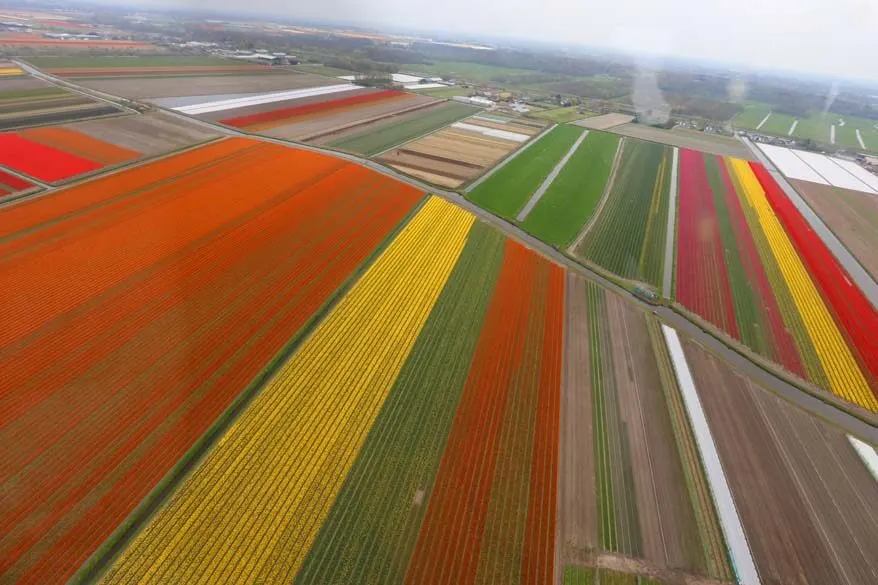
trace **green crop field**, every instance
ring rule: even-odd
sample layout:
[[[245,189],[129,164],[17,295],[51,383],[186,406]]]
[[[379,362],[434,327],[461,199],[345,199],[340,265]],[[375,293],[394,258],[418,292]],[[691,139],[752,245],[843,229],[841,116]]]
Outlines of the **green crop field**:
[[[454,86],[448,86],[450,87],[438,88],[433,88],[421,90],[413,90],[415,93],[440,98],[451,98],[457,96],[468,96],[474,91],[471,89]]]
[[[862,150],[863,148],[857,139],[856,130],[859,129],[865,148],[872,151],[878,151],[878,120],[872,119],[861,118],[850,116],[843,116],[844,126],[837,126],[836,131],[836,144],[840,146]]]
[[[550,120],[557,123],[566,123],[596,115],[590,112],[580,113],[580,106],[571,106],[569,107],[557,108],[540,111],[533,114],[536,117],[543,119]]]
[[[608,179],[619,140],[615,135],[592,130],[558,175],[550,187],[522,223],[523,228],[545,242],[558,246],[568,244],[593,214],[600,200]]]
[[[663,272],[664,241],[667,218],[672,149],[663,145],[636,140],[626,139],[623,148],[623,152],[613,185],[602,210],[595,223],[573,252],[575,256],[592,262],[626,279],[641,281],[659,287]]]
[[[301,64],[290,67],[291,70],[300,72],[326,76],[331,77],[348,76],[354,74],[354,72],[334,67],[328,67],[323,65]]]
[[[563,585],[594,585],[594,569],[588,568],[569,566],[565,566],[563,572]]]
[[[3,92],[0,89],[0,101],[9,100],[34,99],[33,100],[68,94],[71,93],[59,87],[47,87],[45,88],[39,88],[23,90]]]
[[[795,117],[783,114],[774,111],[769,118],[759,131],[764,133],[782,136],[787,136],[792,125],[796,119]]]
[[[27,60],[36,67],[45,68],[88,68],[163,67],[204,66],[219,66],[242,65],[248,64],[242,61],[212,57],[184,56],[173,56],[162,55],[158,56],[100,56],[78,57],[34,57]]]
[[[814,114],[806,118],[800,119],[794,134],[795,137],[800,138],[811,139],[817,142],[828,144],[830,143],[830,128],[832,124],[838,120],[838,116],[834,114]]]
[[[569,150],[584,130],[576,127],[563,125],[555,128],[530,147],[499,170],[467,195],[469,199],[481,207],[503,217],[512,220],[542,183],[558,162]]]
[[[732,118],[732,124],[737,127],[751,129],[755,129],[764,118],[772,110],[769,105],[756,102],[744,103],[744,110]]]
[[[376,129],[370,129],[334,142],[330,142],[329,146],[351,152],[368,156],[372,156],[419,136],[423,135],[475,113],[478,109],[467,105],[455,103],[448,103],[436,106],[420,113],[414,118],[407,118],[398,120]]]

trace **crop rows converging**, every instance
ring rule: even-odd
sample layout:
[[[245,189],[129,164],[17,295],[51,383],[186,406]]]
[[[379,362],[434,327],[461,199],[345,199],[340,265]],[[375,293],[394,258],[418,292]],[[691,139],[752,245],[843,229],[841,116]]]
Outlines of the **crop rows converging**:
[[[564,270],[475,220],[474,216],[438,198],[431,198],[263,388],[196,469],[103,576],[103,583],[208,583],[219,582],[312,583],[548,583],[553,579],[564,297]]]
[[[867,410],[878,410],[876,381],[878,347],[870,333],[878,324],[878,316],[861,291],[853,284],[817,234],[813,232],[793,204],[761,165],[736,159],[725,159],[682,149],[680,159],[680,215],[678,224],[676,300],[686,308],[763,356],[784,366],[789,371]]]
[[[106,166],[127,162],[140,157],[140,153],[99,140],[78,131],[61,127],[42,127],[14,133],[0,134],[0,163],[14,170],[40,180],[50,182],[57,182],[82,174],[98,170]]]
[[[331,298],[423,197],[419,191],[365,169],[323,155],[242,139],[230,139],[14,205],[0,211],[0,263],[5,276],[0,335],[0,439],[5,448],[0,473],[3,494],[0,512],[0,580],[22,584],[66,582],[210,428],[242,392],[258,380],[261,372]]]
[[[571,253],[579,259],[591,262],[625,279],[643,282],[656,288],[660,288],[664,267],[665,229],[667,222],[671,184],[672,149],[664,145],[642,141],[626,140],[622,145],[621,157],[603,206],[589,230],[575,246]]]

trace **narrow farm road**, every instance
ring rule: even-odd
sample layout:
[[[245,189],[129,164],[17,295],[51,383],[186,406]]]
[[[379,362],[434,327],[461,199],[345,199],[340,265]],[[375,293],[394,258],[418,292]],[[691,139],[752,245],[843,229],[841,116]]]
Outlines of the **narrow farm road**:
[[[678,180],[679,148],[675,147],[673,151],[670,185],[669,209],[666,236],[664,262],[664,268],[662,292],[663,298],[670,299],[672,294],[672,288],[674,265],[676,216],[678,192]]]
[[[625,289],[575,261],[554,248],[528,234],[513,224],[482,209],[466,199],[463,195],[431,185],[359,156],[302,143],[250,134],[192,117],[164,108],[157,108],[168,114],[212,129],[225,135],[249,138],[326,154],[364,166],[422,190],[442,197],[469,211],[479,219],[495,227],[513,239],[570,270],[580,274],[646,311],[652,312],[663,322],[689,337],[763,387],[805,410],[872,444],[878,444],[878,418],[867,414],[857,416],[848,411],[848,405],[836,397],[817,391],[813,394],[796,386],[779,373],[757,364],[693,322],[668,307],[651,305]],[[27,66],[28,71],[37,71],[42,79],[52,82],[59,82],[70,88],[95,97],[103,92],[97,92],[54,77]],[[104,94],[103,101],[123,98]]]

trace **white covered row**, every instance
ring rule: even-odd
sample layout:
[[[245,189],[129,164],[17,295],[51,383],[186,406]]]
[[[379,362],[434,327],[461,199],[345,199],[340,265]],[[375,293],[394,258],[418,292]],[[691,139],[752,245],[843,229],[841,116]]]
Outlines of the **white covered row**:
[[[871,191],[867,186],[840,166],[834,163],[831,158],[821,154],[811,152],[795,150],[794,153],[819,174],[831,185],[841,188],[862,191],[866,190]]]
[[[830,184],[825,179],[798,157],[790,149],[764,144],[759,144],[759,147],[778,169],[784,175],[789,178],[808,181],[828,185]]]
[[[840,166],[858,179],[868,187],[872,191],[878,194],[878,176],[876,176],[854,162],[846,160],[833,158],[833,162]]]
[[[404,85],[404,89],[409,90],[431,89],[438,88],[443,88],[450,87],[446,85],[438,83],[427,83],[423,84],[417,83],[413,83]]]
[[[343,84],[260,94],[253,96],[208,102],[178,107],[173,109],[185,114],[196,115],[234,109],[244,107],[317,96],[350,91],[362,88],[356,85],[347,83]]]
[[[875,479],[878,480],[878,454],[872,446],[852,436],[848,435],[848,439],[851,444]]]
[[[475,132],[483,135],[512,141],[519,142],[526,142],[530,137],[528,135],[475,125],[462,122],[458,122],[451,125],[454,128]]]
[[[713,497],[738,583],[742,585],[757,585],[761,583],[749,545],[713,438],[678,336],[675,330],[663,324],[662,328],[684,403]]]

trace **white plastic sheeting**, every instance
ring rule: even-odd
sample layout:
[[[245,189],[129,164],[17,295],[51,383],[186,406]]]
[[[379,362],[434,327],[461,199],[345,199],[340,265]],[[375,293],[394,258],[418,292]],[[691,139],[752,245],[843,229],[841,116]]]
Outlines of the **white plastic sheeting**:
[[[393,82],[397,83],[406,84],[413,84],[418,82],[424,78],[420,77],[406,74],[394,73],[392,77]],[[345,76],[339,76],[336,78],[350,81],[355,81],[357,76],[351,75]]]
[[[793,151],[789,149],[765,144],[759,144],[758,146],[778,169],[783,174],[788,178],[808,181],[828,185],[828,182],[803,161],[795,155]]]
[[[724,534],[737,580],[740,585],[760,585],[761,582],[719,456],[717,449],[704,412],[676,330],[662,324],[663,333],[670,353],[672,363],[695,438]]]
[[[416,83],[404,85],[404,89],[409,90],[431,89],[438,88],[443,88],[450,87],[446,85],[438,83],[426,83],[424,84]]]
[[[803,151],[793,151],[796,155],[827,181],[831,185],[842,188],[861,191],[869,189],[866,185],[837,164],[835,164],[831,158],[821,154]]]
[[[878,480],[878,454],[874,448],[868,444],[852,436],[848,435],[848,439],[851,444],[866,466],[875,479]]]
[[[868,189],[878,195],[878,177],[857,164],[851,161],[833,158],[833,162],[840,166],[867,186]]]
[[[276,102],[324,95],[361,89],[360,85],[346,84],[335,85],[268,93],[247,97],[213,101],[178,107],[173,109],[185,114],[196,115]]]
[[[475,132],[487,136],[518,142],[525,142],[530,139],[530,136],[523,134],[475,125],[462,122],[452,124],[453,128]]]

